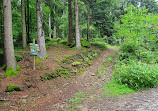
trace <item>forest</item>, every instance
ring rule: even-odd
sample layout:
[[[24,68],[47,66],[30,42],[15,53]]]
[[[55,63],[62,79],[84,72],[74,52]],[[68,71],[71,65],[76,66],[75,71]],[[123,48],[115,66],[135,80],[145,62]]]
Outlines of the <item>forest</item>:
[[[50,110],[54,111],[59,110],[82,111],[87,111],[91,109],[90,107],[91,103],[86,103],[92,95],[92,93],[101,96],[93,98],[93,104],[98,108],[102,107],[97,104],[97,98],[110,98],[110,101],[114,101],[113,98],[144,91],[154,89],[157,94],[158,92],[157,88],[158,86],[158,0],[1,0],[0,3],[0,88],[0,110],[26,110],[41,111]],[[61,107],[54,106],[58,103],[63,106]],[[127,108],[120,106],[122,110]],[[103,107],[109,108],[108,104]],[[111,111],[113,110],[103,109],[106,111]],[[151,94],[146,92],[142,94]],[[98,83],[102,86],[97,86]],[[107,103],[107,100],[102,103]],[[87,105],[85,110],[85,104]],[[152,95],[156,97],[157,95]],[[146,108],[142,106],[141,108]]]

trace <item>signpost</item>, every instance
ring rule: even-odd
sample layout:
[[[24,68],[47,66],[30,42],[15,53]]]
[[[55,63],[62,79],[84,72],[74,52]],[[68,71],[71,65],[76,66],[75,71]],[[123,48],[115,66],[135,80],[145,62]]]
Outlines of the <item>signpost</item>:
[[[35,39],[33,39],[33,43],[30,43],[31,55],[33,55],[33,68],[35,71],[35,56],[39,55],[38,54],[38,51],[41,51],[39,49],[39,45],[37,44],[35,44]]]

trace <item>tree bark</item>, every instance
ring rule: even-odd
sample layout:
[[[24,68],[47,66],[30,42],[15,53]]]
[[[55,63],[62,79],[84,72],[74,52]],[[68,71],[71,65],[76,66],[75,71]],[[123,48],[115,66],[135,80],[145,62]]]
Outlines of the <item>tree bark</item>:
[[[69,38],[68,39],[69,43],[73,43],[73,36],[72,23],[72,10],[71,3],[72,5],[72,0],[68,0],[68,11],[69,25]]]
[[[57,32],[56,31],[56,26],[54,24],[54,28],[53,39],[57,38],[56,37]]]
[[[26,32],[25,19],[25,9],[24,0],[21,0],[21,4],[22,12],[22,48],[26,48]]]
[[[11,1],[9,0],[3,0],[3,6],[4,22],[4,50],[5,60],[7,67],[7,69],[12,68],[15,70],[16,70],[16,61],[14,51],[13,39],[12,30],[12,20],[11,5]]]
[[[90,29],[89,31],[90,23],[90,7],[88,5],[87,12],[87,40],[89,43],[90,39],[89,41],[90,37]]]
[[[43,7],[42,0],[36,0],[36,4],[37,16],[37,43],[39,44],[39,48],[40,50],[38,56],[38,58],[42,59],[41,58],[45,59],[46,55],[46,50],[45,43],[44,32],[42,28],[42,21],[43,13],[42,15],[43,11]]]
[[[51,29],[51,15],[49,13],[49,29],[50,31]],[[49,31],[49,37],[51,40],[51,32]]]
[[[31,42],[30,35],[30,17],[29,4],[29,0],[27,0],[27,42],[30,43]]]
[[[77,48],[81,47],[80,39],[79,26],[79,21],[78,8],[78,0],[75,0],[75,27],[76,41],[76,48]]]

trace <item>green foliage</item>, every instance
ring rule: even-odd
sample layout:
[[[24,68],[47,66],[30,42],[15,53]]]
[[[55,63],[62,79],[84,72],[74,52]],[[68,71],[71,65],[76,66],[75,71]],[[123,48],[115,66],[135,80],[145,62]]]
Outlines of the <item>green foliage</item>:
[[[71,108],[71,110],[73,110],[77,104],[83,103],[82,102],[85,98],[85,94],[83,93],[77,93],[75,97],[70,99],[69,101],[69,105]]]
[[[126,85],[120,84],[114,82],[110,82],[106,84],[105,84],[102,89],[103,92],[105,97],[113,96],[117,96],[115,97],[122,95],[132,93],[135,91],[133,90]]]
[[[88,48],[90,48],[91,45],[88,41],[84,40],[83,40],[81,44],[81,46]]]
[[[136,90],[141,89],[152,88],[157,86],[158,84],[158,69],[157,65],[148,65],[148,64],[135,61],[130,61],[129,64],[123,64],[116,68],[116,70],[113,76],[113,79],[117,82],[121,84],[124,84],[130,87],[131,88]]]
[[[99,48],[101,50],[106,50],[107,48],[106,43],[98,42],[92,42],[91,45],[92,45]]]
[[[8,69],[6,70],[6,74],[5,77],[16,76],[17,75],[17,71],[14,71],[13,68]]]
[[[37,57],[35,59],[36,62],[41,62],[45,59],[41,58],[41,59]]]
[[[2,67],[2,70],[5,70],[6,69],[6,65],[5,63]]]
[[[21,69],[19,65],[16,66],[17,70],[17,71],[21,71]]]
[[[99,55],[99,51],[93,50],[89,50],[91,51],[87,51],[80,53],[76,54],[72,56],[65,56],[63,60],[61,61],[60,62],[57,58],[56,60],[58,64],[60,67],[60,68],[53,70],[55,71],[50,74],[46,74],[42,76],[41,75],[41,79],[42,81],[46,80],[50,80],[58,77],[70,78],[72,76],[76,76],[82,73],[83,72],[85,67],[91,65],[92,65],[91,59],[92,60]],[[73,66],[78,66],[76,67],[71,67]],[[72,65],[70,68],[70,64]]]
[[[22,60],[22,56],[18,55],[15,55],[16,61],[18,62]]]
[[[18,91],[22,91],[21,90],[19,86],[12,86],[12,84],[9,84],[7,87],[6,93],[7,92]]]
[[[76,66],[81,65],[81,62],[74,62],[73,61],[72,66]]]
[[[61,40],[60,43],[64,45],[68,45],[70,43],[66,40]]]
[[[136,43],[134,42],[126,42],[122,44],[121,43],[120,51],[126,53],[136,54],[136,52],[138,49],[138,47]]]

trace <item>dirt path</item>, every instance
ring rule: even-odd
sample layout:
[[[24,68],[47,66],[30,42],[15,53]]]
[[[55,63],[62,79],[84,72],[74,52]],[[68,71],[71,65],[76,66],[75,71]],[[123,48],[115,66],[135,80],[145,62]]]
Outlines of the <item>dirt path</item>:
[[[122,96],[117,98],[108,97],[108,98],[103,97],[102,89],[103,85],[110,81],[112,71],[113,71],[115,59],[117,55],[118,50],[110,49],[110,48],[105,51],[103,51],[99,57],[93,62],[93,65],[88,67],[80,76],[72,78],[67,79],[63,78],[58,78],[52,81],[48,81],[42,82],[37,78],[38,82],[37,86],[39,87],[31,88],[25,92],[14,92],[10,94],[9,95],[9,96],[14,97],[11,101],[7,101],[2,104],[1,100],[0,102],[1,105],[0,110],[5,111],[15,110],[20,111],[74,111],[128,111],[158,111],[158,88],[154,88],[148,91],[144,91],[138,92],[134,94]],[[74,108],[70,107],[69,102],[70,99],[76,96],[76,93],[81,93],[85,94],[84,100],[81,104],[77,104]],[[111,55],[115,55],[113,59],[109,64],[107,67],[102,67],[102,66],[105,60],[106,61],[108,56],[110,56]],[[99,75],[97,71],[99,67],[106,71],[103,75]],[[32,75],[36,75],[34,78],[39,77],[36,74],[40,71],[37,70],[35,74]],[[52,66],[47,66],[51,69]],[[62,55],[62,52],[58,54]],[[52,58],[54,60],[57,58]],[[45,62],[42,64],[46,64]],[[49,58],[48,61],[50,61]],[[49,65],[48,62],[47,65]],[[78,52],[73,52],[76,53]]]
[[[77,93],[84,93],[86,96],[83,102],[82,103],[77,105],[72,109],[69,104],[69,99],[66,100],[61,103],[58,103],[51,106],[49,106],[44,110],[49,111],[68,111],[72,110],[77,111],[158,111],[158,87],[156,88],[151,89],[147,91],[141,91],[134,94],[127,95],[118,97],[119,98],[111,98],[113,97],[104,98],[102,93],[102,89],[103,85],[107,82],[109,82],[113,68],[115,59],[108,65],[110,66],[105,68],[106,72],[104,77],[100,78],[97,76],[95,68],[96,69],[101,66],[102,62],[103,62],[103,58],[105,58],[109,55],[105,54],[103,54],[101,58],[100,56],[100,61],[97,62],[100,64],[96,64],[88,69],[87,71],[83,73],[81,80],[79,84],[83,83],[82,88],[81,86]],[[110,49],[108,50],[112,52],[108,54],[111,54],[113,51]],[[78,85],[75,86],[78,87]]]
[[[114,59],[109,65],[110,66],[105,68],[106,72],[107,73],[103,76],[102,77],[98,76],[97,71],[98,68],[102,66],[103,63],[107,58],[109,56],[112,54],[116,53],[116,51],[112,49],[105,50],[107,51],[102,52],[101,56],[95,61],[93,65],[88,68],[83,74],[75,79],[69,84],[66,85],[68,86],[64,88],[69,91],[70,95],[71,94],[73,95],[69,96],[69,98],[63,98],[66,100],[51,105],[51,104],[46,108],[44,109],[47,111],[70,111],[70,107],[67,104],[70,98],[71,98],[75,96],[75,93],[82,93],[86,94],[86,100],[91,101],[92,101],[96,98],[100,98],[102,94],[101,88],[102,90],[102,85],[110,81],[111,74],[113,70],[114,63]],[[86,107],[86,103],[88,105],[85,100],[83,104],[83,105],[77,107],[75,110],[82,110],[89,111],[84,108],[89,109],[87,105]],[[76,91],[72,93],[68,87],[76,89]],[[116,56],[118,54],[115,54],[115,58]],[[62,96],[66,96],[65,94]],[[71,86],[74,85],[76,86]]]

